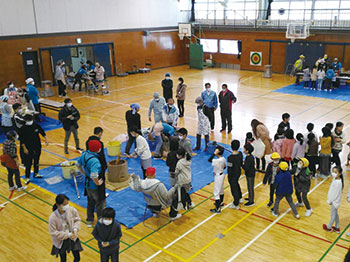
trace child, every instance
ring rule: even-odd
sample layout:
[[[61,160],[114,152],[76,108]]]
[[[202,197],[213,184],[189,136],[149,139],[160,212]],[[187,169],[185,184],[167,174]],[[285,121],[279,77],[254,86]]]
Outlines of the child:
[[[282,153],[281,158],[289,164],[291,164],[293,148],[296,141],[294,138],[294,132],[292,129],[288,129],[285,133],[286,138],[284,140],[282,146]]]
[[[268,204],[267,203],[267,207],[271,207],[274,201],[274,196],[276,189],[274,184],[275,178],[277,174],[279,171],[280,155],[278,152],[274,152],[271,156],[272,162],[269,163],[263,180],[263,184],[265,185],[268,183],[270,186],[270,200]]]
[[[221,207],[223,206],[224,192],[224,182],[225,176],[224,171],[226,167],[226,161],[224,157],[223,158],[224,148],[220,146],[218,146],[215,150],[214,154],[210,157],[208,161],[212,163],[212,165],[214,168],[214,191],[213,193],[215,201],[215,209],[211,209],[209,210],[213,213],[221,213]],[[213,159],[216,155],[217,159]]]
[[[245,144],[250,143],[251,145],[254,141],[255,140],[253,136],[252,132],[247,132],[246,135]]]
[[[339,219],[338,210],[340,206],[342,196],[343,182],[342,168],[339,166],[333,167],[332,174],[333,179],[328,192],[328,198],[327,203],[332,206],[331,207],[331,217],[330,222],[327,224],[329,225],[323,224],[323,229],[329,232],[333,232],[334,231],[338,233],[339,235],[340,231],[339,224]],[[335,228],[333,225],[335,221]]]
[[[247,185],[249,197],[245,200],[249,200],[243,205],[247,207],[254,206],[254,188],[255,174],[254,157],[252,154],[253,150],[254,152],[254,148],[251,144],[247,143],[244,147],[244,152],[246,156],[243,166],[243,170],[244,169],[247,182]]]
[[[326,71],[325,86],[325,91],[332,91],[332,80],[335,76],[335,74],[332,66]]]
[[[345,142],[345,137],[343,131],[342,132],[344,125],[342,122],[337,122],[334,130],[332,133],[332,138],[334,139],[334,143],[332,147],[332,163],[333,161],[336,165],[337,166],[341,166],[341,162],[339,157],[339,153],[342,151],[343,145],[346,141]]]
[[[285,197],[289,204],[296,218],[299,219],[300,217],[293,202],[292,196],[293,190],[293,185],[290,172],[288,171],[289,165],[287,162],[282,162],[279,164],[280,170],[277,175],[276,175],[274,184],[276,188],[276,199],[273,210],[272,208],[271,210],[273,215],[277,217],[278,217],[279,213],[279,202]]]
[[[318,70],[317,73],[317,86],[319,91],[321,91],[322,90],[323,80],[325,77],[325,73],[322,68]]]
[[[347,157],[347,161],[346,166],[349,167],[350,165],[350,152],[349,152]],[[347,144],[347,145],[349,148],[350,150],[350,140]]]
[[[310,70],[308,66],[305,66],[304,70],[303,68],[303,76],[304,88],[309,88],[310,76]]]
[[[122,233],[120,224],[115,220],[115,209],[108,207],[102,211],[102,216],[97,223],[93,229],[92,234],[97,241],[98,241],[98,245],[100,250],[100,254],[101,262],[108,262],[110,258],[112,262],[116,262],[119,261],[119,252],[120,238],[122,237]]]
[[[19,163],[17,153],[16,139],[18,139],[18,135],[16,131],[12,130],[6,133],[6,135],[7,139],[4,141],[3,146],[3,155],[1,161],[2,162],[4,162],[8,172],[8,177],[9,191],[13,191],[17,189],[17,191],[21,191],[26,189],[28,187],[24,186],[24,188],[21,183],[19,167]],[[15,179],[16,185],[14,185],[13,180],[13,176],[15,176]]]
[[[243,163],[243,154],[240,152],[238,150],[240,146],[240,142],[237,140],[233,140],[231,143],[231,149],[233,150],[232,154],[228,157],[227,163],[228,171],[228,181],[230,185],[231,193],[234,199],[234,201],[229,206],[229,208],[236,209],[240,209],[239,203],[243,202],[241,189],[239,183],[239,178],[241,175],[241,170]]]
[[[329,176],[330,166],[331,146],[332,141],[331,136],[331,132],[329,128],[327,127],[323,127],[322,130],[323,135],[320,139],[321,151],[320,149],[319,160],[319,176],[323,178],[325,178]]]
[[[308,132],[305,134],[304,135],[304,139],[306,143],[308,140],[308,134],[313,133],[315,137],[317,142],[318,142],[318,137],[316,133],[314,131],[314,124],[312,123],[308,123],[306,127]]]
[[[309,163],[309,161],[305,158],[300,158],[300,159],[294,166],[292,172],[294,175],[294,183],[296,194],[298,201],[296,205],[298,207],[305,206],[307,210],[306,211],[305,216],[308,217],[312,214],[312,209],[307,198],[307,195],[310,189],[311,182],[310,181],[310,170],[308,169]]]
[[[192,148],[191,141],[188,137],[188,133],[187,129],[183,128],[181,128],[178,130],[179,136],[178,134],[179,140],[179,148],[184,148],[187,153],[192,156]]]
[[[290,122],[289,124],[290,119],[290,115],[289,113],[285,113],[283,114],[282,115],[282,121],[278,126],[278,127],[277,132],[278,130],[278,129],[282,129],[284,134],[285,134],[285,133],[289,128],[290,130]]]
[[[280,154],[281,156],[282,152],[282,148],[283,142],[285,137],[283,133],[284,133],[283,129],[278,129],[276,134],[275,134],[273,143],[272,144],[272,148],[273,152],[276,152]]]
[[[312,178],[315,178],[316,176],[316,164],[319,162],[318,157],[318,143],[314,134],[315,133],[309,133],[308,135],[308,139],[306,149],[306,157],[309,162],[309,168],[311,172]]]
[[[313,66],[311,74],[311,88],[312,90],[316,90],[317,73],[317,69],[316,66]]]
[[[292,154],[291,158],[294,160],[298,158],[302,158],[305,157],[306,142],[304,140],[304,136],[300,133],[298,133],[296,137],[297,141],[294,145]]]
[[[170,151],[167,155],[166,164],[169,168],[169,172],[170,182],[171,186],[174,186],[176,183],[175,169],[176,167],[177,161],[178,163],[177,152],[179,147],[179,143],[177,139],[175,138],[170,138]]]

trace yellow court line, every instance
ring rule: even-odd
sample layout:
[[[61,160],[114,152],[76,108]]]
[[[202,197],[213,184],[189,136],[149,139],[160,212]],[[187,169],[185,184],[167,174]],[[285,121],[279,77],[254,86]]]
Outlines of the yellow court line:
[[[223,235],[227,234],[230,231],[237,226],[251,215],[257,210],[263,206],[269,201],[267,200],[263,202],[258,206],[248,213],[243,217],[227,229],[223,232]],[[198,251],[192,256],[188,259],[185,261],[190,261],[192,260],[200,254],[205,250],[215,243],[215,242],[220,239],[217,237],[211,241],[206,245]]]

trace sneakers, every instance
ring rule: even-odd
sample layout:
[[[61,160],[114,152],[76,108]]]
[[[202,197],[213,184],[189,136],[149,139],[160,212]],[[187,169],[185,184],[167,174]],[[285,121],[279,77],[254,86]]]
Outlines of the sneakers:
[[[214,209],[210,209],[210,212],[220,214],[221,212],[221,208],[217,209],[216,208]]]
[[[220,207],[224,207],[224,203],[222,203],[221,202]],[[214,205],[215,207],[215,202],[213,203]]]
[[[239,201],[239,203],[244,203],[244,201],[242,197]],[[249,199],[248,198],[248,200],[249,200]]]
[[[34,178],[40,178],[38,179],[43,178],[43,176],[39,174],[35,173],[34,174]]]
[[[296,219],[300,219],[300,215],[298,214],[296,214],[295,217]]]
[[[273,216],[278,217],[278,213],[277,215],[272,209],[271,211]]]
[[[254,202],[248,202],[243,205],[247,207],[254,206]]]
[[[65,154],[69,154],[68,150],[65,150],[64,152]]]
[[[244,200],[249,201],[249,198],[244,198]],[[243,204],[243,199],[242,202]]]
[[[332,228],[328,228],[326,224],[323,224],[323,229],[328,232],[333,232],[333,229]]]
[[[109,197],[109,193],[105,193],[105,197],[108,198]]]
[[[181,214],[177,214],[177,216],[175,217],[170,217],[170,221],[173,221],[178,219],[182,217],[182,215]]]
[[[304,205],[304,203],[300,203],[299,202],[295,203],[295,206],[298,207],[303,207]]]
[[[9,187],[9,191],[13,191],[17,189],[17,188],[16,184],[15,186]]]
[[[268,209],[269,208],[273,205],[273,202],[269,202],[267,205]]]
[[[27,186],[30,182],[30,179],[29,178],[25,178],[25,183]]]
[[[93,226],[93,221],[87,221],[86,223],[88,228],[92,228]]]
[[[240,208],[240,207],[238,204],[237,206],[232,203],[229,205],[228,206],[229,208],[239,210]]]
[[[306,213],[305,211],[305,216],[307,217],[311,216],[311,215],[313,211],[312,209],[307,209]]]
[[[27,187],[28,186],[24,186],[17,188],[17,191],[24,191]]]
[[[195,206],[194,202],[190,202],[192,203],[188,206],[191,208],[194,208]]]
[[[335,226],[332,226],[333,231],[334,231],[338,234],[340,234],[340,228],[336,228]]]

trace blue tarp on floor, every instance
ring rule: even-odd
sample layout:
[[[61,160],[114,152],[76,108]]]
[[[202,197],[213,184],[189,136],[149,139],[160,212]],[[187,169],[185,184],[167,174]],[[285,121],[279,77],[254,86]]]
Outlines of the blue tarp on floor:
[[[110,194],[106,201],[108,206],[113,207],[116,211],[116,219],[130,229],[141,222],[142,222],[145,208],[145,201],[142,193],[133,191],[129,187],[117,192],[108,190],[106,191]],[[71,201],[83,207],[87,208],[87,199],[83,196],[78,200],[73,180],[66,180],[50,185],[44,180],[54,177],[62,177],[62,171],[60,167],[54,167],[56,166],[43,169],[38,172],[43,175],[45,179],[33,179],[33,183],[34,183],[56,194],[62,193],[67,195]],[[193,192],[197,191],[213,181],[213,171],[211,165],[208,161],[210,154],[202,151],[198,151],[196,156],[192,158],[191,171],[192,169],[192,178]],[[153,165],[157,170],[157,178],[165,184],[167,188],[170,188],[168,169],[164,160],[158,159],[153,159]],[[135,173],[142,177],[142,171],[140,167],[139,159],[128,159],[129,174]],[[78,183],[79,185],[79,191],[81,195],[83,194],[84,186],[82,181]],[[126,143],[122,143],[122,152],[124,152]],[[194,146],[195,143],[195,137],[190,137]],[[230,153],[226,151],[224,155],[227,158]],[[230,149],[228,145],[219,144],[226,148]],[[115,157],[108,157],[108,161],[115,159]],[[202,148],[204,148],[204,139],[202,142]],[[149,211],[147,218],[152,215]]]
[[[328,91],[320,90],[322,91],[307,89],[304,88],[303,83],[302,83],[298,85],[293,84],[273,91],[283,93],[296,95],[307,96],[323,98],[330,99],[345,101],[350,101],[350,87],[349,85],[345,86],[340,86],[339,88],[332,91]]]

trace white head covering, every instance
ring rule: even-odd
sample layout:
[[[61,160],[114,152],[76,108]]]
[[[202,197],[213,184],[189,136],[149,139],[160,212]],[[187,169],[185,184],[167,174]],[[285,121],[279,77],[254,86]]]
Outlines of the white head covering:
[[[27,78],[25,81],[25,82],[27,85],[35,81],[34,80],[33,78]]]

